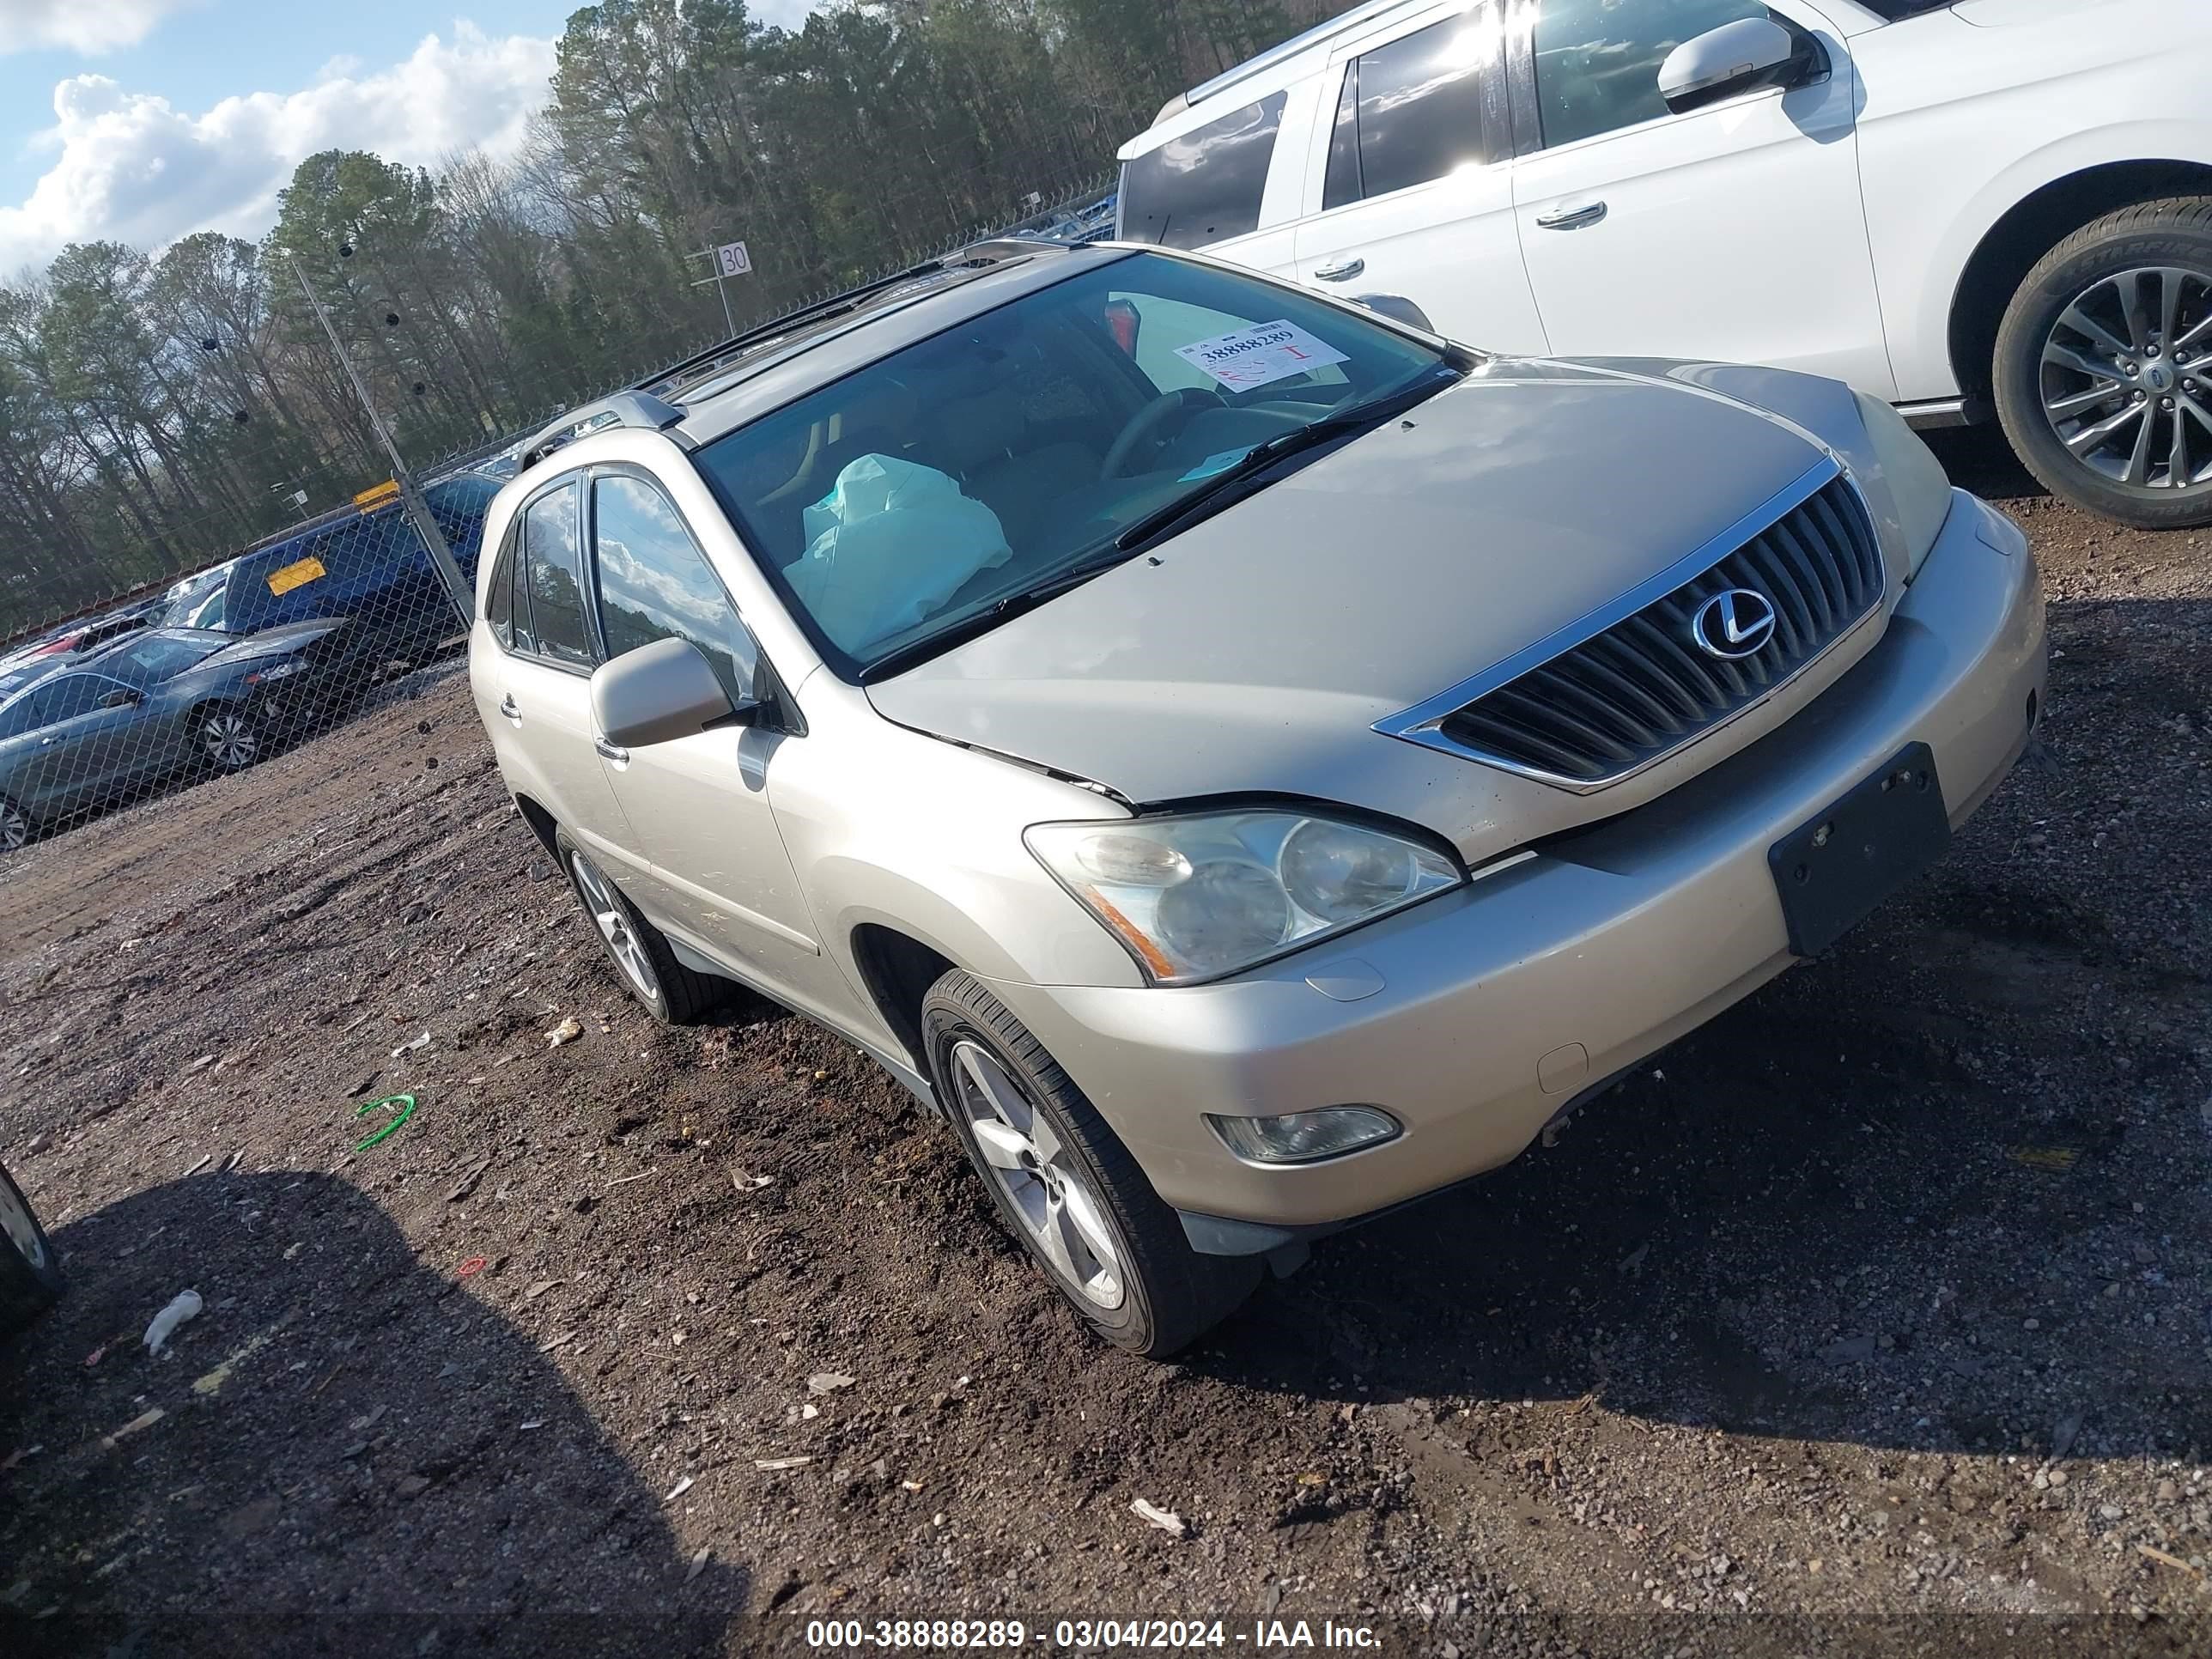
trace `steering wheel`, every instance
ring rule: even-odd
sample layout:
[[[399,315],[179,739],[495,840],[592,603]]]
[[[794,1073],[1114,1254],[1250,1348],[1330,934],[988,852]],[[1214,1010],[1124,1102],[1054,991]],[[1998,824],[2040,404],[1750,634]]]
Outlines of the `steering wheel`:
[[[1207,408],[1226,407],[1226,401],[1218,392],[1207,388],[1182,388],[1158,397],[1137,411],[1117,435],[1102,463],[1099,476],[1102,481],[1121,477],[1139,446],[1152,437],[1163,423],[1180,411],[1194,413]]]

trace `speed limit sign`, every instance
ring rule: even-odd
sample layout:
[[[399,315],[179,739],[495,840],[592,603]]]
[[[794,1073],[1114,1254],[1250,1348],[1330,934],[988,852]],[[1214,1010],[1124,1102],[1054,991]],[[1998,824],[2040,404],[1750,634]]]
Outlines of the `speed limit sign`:
[[[726,277],[749,274],[752,267],[746,244],[741,240],[720,246],[716,250],[719,273]]]

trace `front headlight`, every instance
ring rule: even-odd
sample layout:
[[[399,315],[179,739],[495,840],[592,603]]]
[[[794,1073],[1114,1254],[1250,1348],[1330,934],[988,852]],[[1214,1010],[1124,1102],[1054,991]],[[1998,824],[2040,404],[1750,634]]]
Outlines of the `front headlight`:
[[[1054,876],[1124,943],[1156,983],[1183,983],[1237,971],[1462,884],[1465,878],[1454,859],[1423,842],[1346,820],[1291,811],[1265,809],[1218,811],[1106,823],[1061,823],[1031,826],[1024,843]]]
[[[1908,580],[1923,563],[1942,532],[1951,509],[1951,484],[1940,462],[1901,415],[1887,403],[1863,393],[1854,394],[1882,477],[1888,485],[1904,529],[1908,556]]]

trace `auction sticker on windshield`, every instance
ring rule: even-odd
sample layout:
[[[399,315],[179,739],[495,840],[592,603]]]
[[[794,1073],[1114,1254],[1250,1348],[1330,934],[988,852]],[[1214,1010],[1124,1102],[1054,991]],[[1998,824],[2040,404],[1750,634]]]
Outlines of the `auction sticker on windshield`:
[[[1347,356],[1285,319],[1253,325],[1175,349],[1176,354],[1226,386],[1237,389],[1253,387],[1347,361]]]

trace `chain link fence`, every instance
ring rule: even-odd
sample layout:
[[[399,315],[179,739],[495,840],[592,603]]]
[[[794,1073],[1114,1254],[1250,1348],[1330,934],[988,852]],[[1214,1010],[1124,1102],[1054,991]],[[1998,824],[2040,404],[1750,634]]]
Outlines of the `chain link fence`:
[[[468,613],[410,519],[397,483],[388,483],[130,605],[100,613],[0,657],[0,851],[71,830],[112,806],[246,768],[344,722],[382,686],[461,646]],[[471,583],[484,516],[501,481],[464,470],[423,486],[422,498],[465,579]]]

